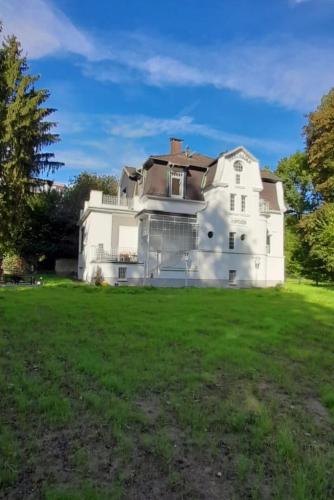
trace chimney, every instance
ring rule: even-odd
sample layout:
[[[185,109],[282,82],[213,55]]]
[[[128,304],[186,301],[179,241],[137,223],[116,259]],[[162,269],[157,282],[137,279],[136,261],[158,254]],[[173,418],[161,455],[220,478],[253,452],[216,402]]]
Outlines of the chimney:
[[[182,153],[182,144],[183,140],[182,139],[174,138],[170,138],[170,154],[175,155],[173,154],[178,154]]]

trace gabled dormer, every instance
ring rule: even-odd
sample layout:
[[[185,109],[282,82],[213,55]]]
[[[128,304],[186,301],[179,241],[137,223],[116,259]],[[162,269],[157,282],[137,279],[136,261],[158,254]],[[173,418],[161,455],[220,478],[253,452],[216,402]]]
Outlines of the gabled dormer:
[[[217,159],[214,165],[212,165],[206,176],[206,182],[204,188],[207,189],[220,186],[234,188],[250,188],[254,191],[262,191],[262,186],[259,163],[257,159],[248,151],[243,147],[241,146],[230,151],[222,153]]]

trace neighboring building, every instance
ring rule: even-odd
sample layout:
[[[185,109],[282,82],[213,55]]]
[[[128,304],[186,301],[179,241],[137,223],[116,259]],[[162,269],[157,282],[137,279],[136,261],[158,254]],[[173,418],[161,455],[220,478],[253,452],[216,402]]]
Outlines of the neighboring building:
[[[30,189],[32,193],[39,193],[51,191],[57,191],[58,193],[62,193],[64,192],[66,188],[66,184],[60,183],[55,181],[42,179],[33,179],[31,182],[31,189]]]
[[[125,167],[121,176],[118,197],[109,196],[93,190],[80,215],[79,278],[91,282],[99,271],[109,284],[121,283],[162,286],[273,286],[284,281],[283,233],[285,208],[282,183],[271,171],[260,171],[258,160],[242,146],[224,153],[216,159],[182,150],[182,142],[178,139],[171,139],[171,154],[150,156],[140,169]]]

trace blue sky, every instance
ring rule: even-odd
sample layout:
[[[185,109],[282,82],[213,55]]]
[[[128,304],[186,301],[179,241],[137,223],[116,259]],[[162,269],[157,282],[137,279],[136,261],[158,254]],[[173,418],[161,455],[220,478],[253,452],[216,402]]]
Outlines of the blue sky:
[[[274,168],[279,159],[303,147],[302,127],[305,122],[305,114],[314,109],[322,95],[334,85],[334,0],[126,0],[122,2],[110,0],[0,0],[0,15],[7,33],[15,33],[21,41],[32,71],[41,75],[41,85],[51,91],[50,105],[58,109],[55,117],[62,140],[53,150],[67,164],[54,175],[55,180],[67,181],[82,170],[119,175],[122,165],[140,166],[145,157],[151,154],[168,152],[170,136],[182,137],[191,150],[214,156],[241,144],[247,147],[261,162]]]

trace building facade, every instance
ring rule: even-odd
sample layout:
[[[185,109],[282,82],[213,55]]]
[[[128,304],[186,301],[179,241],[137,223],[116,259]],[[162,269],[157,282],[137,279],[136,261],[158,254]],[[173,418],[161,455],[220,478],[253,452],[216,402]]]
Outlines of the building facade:
[[[242,146],[224,153],[216,159],[182,150],[182,142],[178,139],[171,139],[171,150],[169,154],[149,157],[140,169],[125,167],[122,172],[117,198],[98,191],[91,191],[90,200],[86,202],[79,219],[80,234],[78,278],[90,282],[98,275],[111,284],[126,284],[164,286],[268,287],[284,282],[284,258],[283,243],[285,207],[282,182],[270,171],[261,171],[257,159]]]

